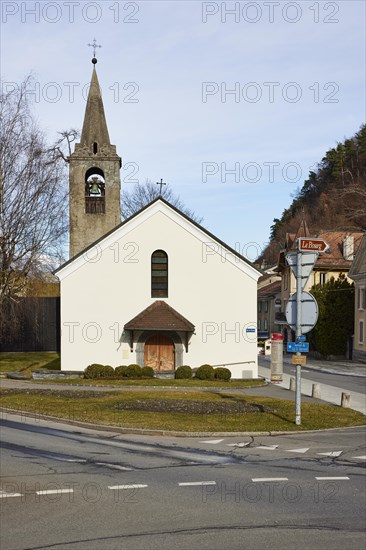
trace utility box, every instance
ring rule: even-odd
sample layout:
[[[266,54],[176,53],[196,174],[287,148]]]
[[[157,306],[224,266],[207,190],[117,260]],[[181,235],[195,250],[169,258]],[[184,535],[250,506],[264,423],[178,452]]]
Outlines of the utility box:
[[[271,335],[271,382],[276,383],[282,382],[283,374],[283,334],[276,333]]]

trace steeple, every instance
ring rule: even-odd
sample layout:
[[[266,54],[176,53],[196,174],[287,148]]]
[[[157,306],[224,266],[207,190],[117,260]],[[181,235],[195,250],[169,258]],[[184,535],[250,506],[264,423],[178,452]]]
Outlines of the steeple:
[[[111,144],[108,131],[101,92],[95,67],[97,60],[95,56],[95,49],[98,47],[94,38],[94,43],[89,45],[94,48],[94,55],[92,62],[94,66],[90,85],[80,143],[76,143],[74,152],[69,156],[70,216],[70,257],[74,256],[104,235],[120,223],[120,179],[121,159],[116,152],[116,146]]]
[[[109,135],[105,115],[101,92],[96,70],[94,65],[87,102],[80,142],[80,145],[88,147],[95,143],[100,147],[104,145],[110,145]]]

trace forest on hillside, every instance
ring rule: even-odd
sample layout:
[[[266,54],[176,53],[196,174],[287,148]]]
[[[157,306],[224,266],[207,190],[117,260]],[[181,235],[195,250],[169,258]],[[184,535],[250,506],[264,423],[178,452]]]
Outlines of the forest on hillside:
[[[366,230],[366,125],[362,125],[360,129],[354,136],[326,152],[325,156],[317,166],[316,171],[311,171],[302,188],[297,191],[290,206],[284,210],[281,217],[274,219],[270,231],[269,244],[257,261],[258,265],[265,261],[267,265],[272,265],[277,262],[279,252],[284,246],[286,238],[286,233],[293,233],[297,231],[303,217],[307,222],[311,232],[314,233],[322,229],[333,230]]]

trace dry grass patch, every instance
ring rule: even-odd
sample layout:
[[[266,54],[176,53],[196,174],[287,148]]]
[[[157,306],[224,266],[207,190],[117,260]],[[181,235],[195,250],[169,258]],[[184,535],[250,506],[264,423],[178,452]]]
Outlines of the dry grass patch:
[[[60,370],[60,357],[59,353],[53,352],[13,352],[9,353],[3,352],[0,355],[0,372],[20,372],[24,375],[31,375],[31,372],[38,369],[45,368],[52,370]]]
[[[294,423],[294,402],[270,398],[222,394],[217,392],[161,391],[128,391],[121,396],[121,392],[92,392],[63,390],[18,390],[14,389],[0,392],[2,406],[18,410],[29,411],[39,415],[47,415],[68,420],[89,422],[95,424],[118,426],[122,427],[194,432],[203,431],[207,432],[220,431],[291,431],[300,429]],[[358,412],[331,405],[303,403],[302,410],[302,430],[365,425],[365,416]],[[226,403],[252,404],[264,412],[245,412],[209,413],[215,403]],[[156,403],[170,402],[174,411],[174,403],[179,403],[179,409],[183,412],[167,412],[143,410],[150,402],[154,402],[154,407],[160,408]],[[190,401],[196,408],[196,412],[184,412],[184,403],[189,411],[195,410],[189,407]]]

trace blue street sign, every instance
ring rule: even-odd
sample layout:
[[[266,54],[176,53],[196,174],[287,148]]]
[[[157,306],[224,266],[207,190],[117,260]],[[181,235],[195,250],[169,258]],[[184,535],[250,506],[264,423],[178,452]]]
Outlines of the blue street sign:
[[[252,328],[246,328],[246,332],[249,333],[254,333],[256,330],[254,327]]]
[[[306,337],[305,335],[301,335],[297,337],[297,341],[300,342],[304,342],[306,341]]]
[[[287,345],[287,352],[296,352],[305,353],[309,352],[309,343],[305,342],[288,342]]]

